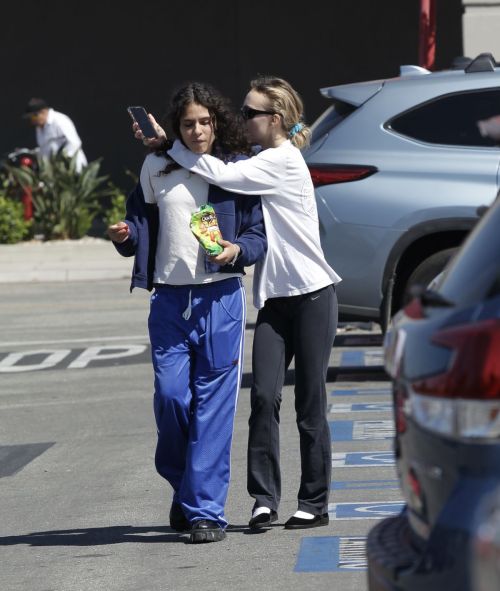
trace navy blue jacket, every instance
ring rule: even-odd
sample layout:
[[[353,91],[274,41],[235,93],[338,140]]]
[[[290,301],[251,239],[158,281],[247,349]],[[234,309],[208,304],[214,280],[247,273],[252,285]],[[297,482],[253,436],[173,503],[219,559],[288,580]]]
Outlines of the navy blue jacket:
[[[240,254],[234,266],[227,265],[221,266],[211,262],[208,258],[204,259],[206,272],[239,272],[244,274],[244,267],[252,265],[265,254],[267,247],[260,197],[240,196],[209,184],[208,201],[214,208],[222,235],[225,240],[238,244],[241,250]],[[138,287],[152,291],[158,230],[158,207],[154,204],[146,204],[140,182],[127,198],[125,220],[129,227],[129,238],[123,243],[113,243],[119,253],[123,256],[135,256],[130,289]]]

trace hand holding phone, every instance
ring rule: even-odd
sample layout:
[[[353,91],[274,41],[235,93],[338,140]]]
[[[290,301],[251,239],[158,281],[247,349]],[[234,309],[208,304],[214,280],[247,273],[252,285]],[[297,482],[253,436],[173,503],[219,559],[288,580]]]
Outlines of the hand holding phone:
[[[140,106],[129,106],[127,110],[133,121],[137,123],[145,138],[158,138],[158,135],[150,120],[148,115],[144,107]]]

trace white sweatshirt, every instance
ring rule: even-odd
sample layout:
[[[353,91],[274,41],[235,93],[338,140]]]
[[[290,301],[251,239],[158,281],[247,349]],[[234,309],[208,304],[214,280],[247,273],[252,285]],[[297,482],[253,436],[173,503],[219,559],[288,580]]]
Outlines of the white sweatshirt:
[[[313,292],[330,284],[337,284],[341,279],[325,260],[320,241],[317,209],[311,176],[301,153],[288,139],[277,148],[269,148],[248,159],[226,164],[213,156],[196,154],[187,149],[177,139],[168,154],[182,166],[198,174],[208,182],[242,195],[261,195],[268,247],[265,259],[255,264],[253,291],[254,305],[260,310],[268,298],[285,297]]]

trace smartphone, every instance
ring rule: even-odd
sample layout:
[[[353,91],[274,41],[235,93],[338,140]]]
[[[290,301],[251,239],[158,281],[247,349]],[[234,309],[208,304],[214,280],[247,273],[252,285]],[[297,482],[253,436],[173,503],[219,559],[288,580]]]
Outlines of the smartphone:
[[[148,116],[147,112],[144,107],[140,106],[129,106],[127,110],[133,121],[137,123],[142,132],[146,138],[157,138],[158,136]]]

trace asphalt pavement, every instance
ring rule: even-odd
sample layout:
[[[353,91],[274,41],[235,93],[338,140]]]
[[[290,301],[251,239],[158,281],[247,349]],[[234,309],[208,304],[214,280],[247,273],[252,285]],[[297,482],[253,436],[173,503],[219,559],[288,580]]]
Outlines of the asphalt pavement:
[[[300,531],[283,530],[283,523],[295,511],[300,457],[293,401],[293,364],[284,388],[281,421],[283,493],[278,522],[259,535],[250,535],[247,526],[252,502],[246,491],[246,447],[250,398],[251,348],[256,311],[251,302],[252,269],[245,279],[248,307],[243,383],[238,403],[232,454],[232,477],[226,512],[230,524],[226,541],[201,547],[185,544],[185,538],[168,528],[169,487],[156,475],[153,462],[155,435],[151,404],[152,376],[147,329],[149,294],[143,290],[128,291],[132,260],[121,257],[107,240],[86,237],[78,241],[28,242],[17,245],[0,245],[0,499],[0,590],[5,591],[232,591],[328,591],[365,591],[364,539],[369,527],[378,519],[401,509],[391,450],[392,416],[386,378],[380,371],[380,333],[356,327],[341,327],[332,353],[328,380],[333,472],[329,527]]]

